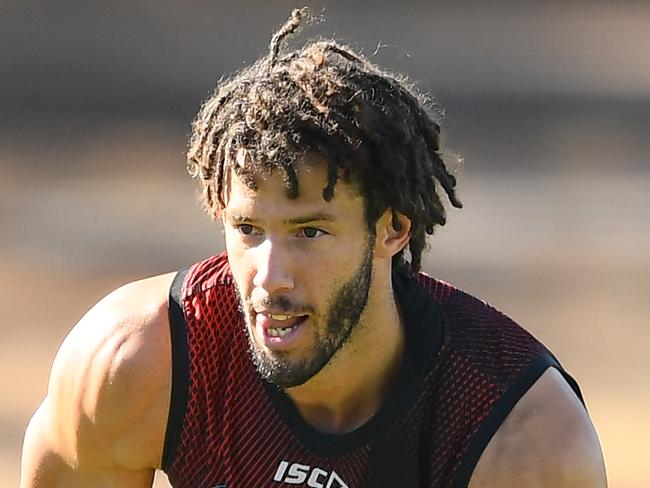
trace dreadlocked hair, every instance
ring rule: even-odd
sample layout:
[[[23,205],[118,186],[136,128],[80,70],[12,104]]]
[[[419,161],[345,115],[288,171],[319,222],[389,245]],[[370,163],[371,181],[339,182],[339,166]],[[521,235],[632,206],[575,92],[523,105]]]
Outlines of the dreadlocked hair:
[[[219,215],[226,205],[227,179],[232,171],[251,189],[256,190],[254,175],[278,170],[282,174],[285,193],[290,200],[299,196],[297,162],[307,153],[321,154],[327,163],[327,181],[321,193],[325,201],[332,200],[338,179],[357,185],[365,204],[365,217],[369,229],[373,234],[378,219],[388,208],[392,213],[393,226],[399,230],[398,214],[403,214],[411,220],[409,245],[411,271],[419,270],[427,234],[432,235],[435,226],[446,224],[445,210],[436,189],[440,185],[455,208],[463,207],[455,194],[456,181],[441,158],[439,116],[424,95],[416,91],[406,78],[385,72],[351,49],[332,40],[311,40],[301,48],[290,51],[285,47],[286,39],[310,19],[309,11],[305,8],[294,10],[286,23],[272,36],[268,54],[221,84],[203,104],[193,123],[187,158],[188,172],[200,181],[204,207],[213,216]],[[403,251],[394,257],[394,264],[404,262]]]

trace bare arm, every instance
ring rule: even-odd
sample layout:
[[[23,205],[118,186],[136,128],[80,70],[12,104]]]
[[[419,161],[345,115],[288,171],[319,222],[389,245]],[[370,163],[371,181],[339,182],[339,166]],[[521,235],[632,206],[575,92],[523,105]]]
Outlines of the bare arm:
[[[491,440],[480,458],[469,484],[471,488],[553,487],[558,488],[605,488],[607,484],[603,457],[596,432],[585,410],[573,392],[557,370],[549,368],[521,399]]]
[[[53,364],[47,396],[31,420],[26,432],[23,450],[20,488],[93,488],[136,488],[151,487],[155,469],[160,466],[169,404],[170,380],[170,348],[167,315],[167,291],[173,275],[165,275],[131,284],[116,290],[100,302],[75,326],[62,345]]]

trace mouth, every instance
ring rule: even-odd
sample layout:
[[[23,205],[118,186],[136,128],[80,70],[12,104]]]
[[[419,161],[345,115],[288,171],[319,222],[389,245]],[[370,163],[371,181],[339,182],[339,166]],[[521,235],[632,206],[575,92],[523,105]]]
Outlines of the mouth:
[[[275,327],[270,327],[266,329],[267,335],[271,337],[283,337],[288,334],[295,330],[300,324],[295,322],[294,325],[281,326]],[[291,316],[276,314],[271,314],[270,317],[273,320],[277,322],[289,322],[292,318]]]
[[[266,345],[273,348],[290,346],[308,317],[307,315],[295,315],[276,313],[256,313],[256,327]]]

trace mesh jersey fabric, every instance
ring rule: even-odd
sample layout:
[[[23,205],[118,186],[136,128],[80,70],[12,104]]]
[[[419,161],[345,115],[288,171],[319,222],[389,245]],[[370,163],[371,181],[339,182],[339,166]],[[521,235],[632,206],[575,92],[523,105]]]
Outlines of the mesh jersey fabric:
[[[305,486],[328,488],[435,487],[465,487],[488,441],[523,394],[549,366],[558,368],[581,399],[579,387],[539,341],[496,309],[446,283],[422,274],[412,275],[404,269],[393,274],[393,285],[406,330],[406,348],[399,375],[380,410],[364,425],[348,434],[326,434],[309,427],[283,391],[261,380],[249,356],[248,338],[225,252],[195,264],[175,278],[170,295],[170,317],[172,341],[172,398],[163,455],[163,468],[174,488],[239,488]]]

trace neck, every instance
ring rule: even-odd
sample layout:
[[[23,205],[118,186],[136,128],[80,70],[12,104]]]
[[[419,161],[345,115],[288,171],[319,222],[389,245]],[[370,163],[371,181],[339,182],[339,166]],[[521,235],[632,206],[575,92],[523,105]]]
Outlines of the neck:
[[[320,372],[306,383],[286,391],[306,421],[317,429],[325,432],[342,433],[351,431],[368,421],[380,408],[400,369],[405,345],[405,335],[391,285],[389,268],[386,277],[373,277],[373,283],[381,283],[382,287],[371,287],[368,302],[359,323],[352,332],[349,340]]]

